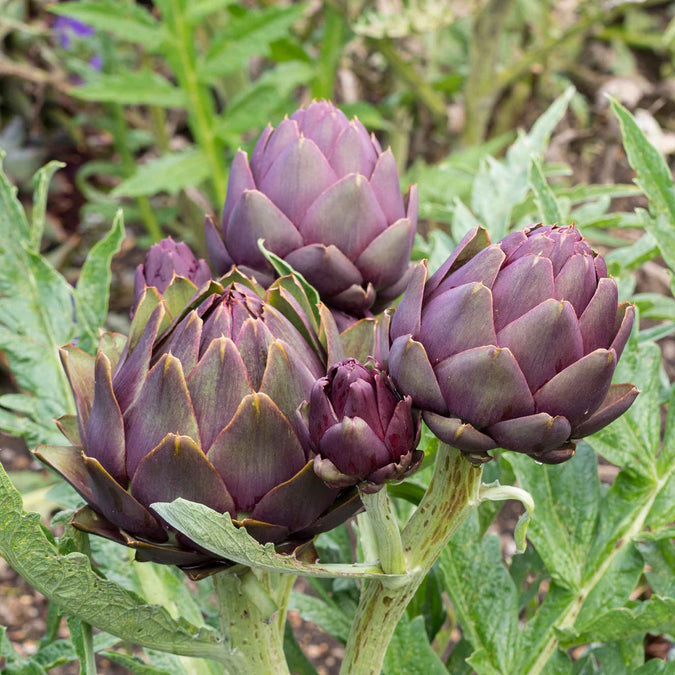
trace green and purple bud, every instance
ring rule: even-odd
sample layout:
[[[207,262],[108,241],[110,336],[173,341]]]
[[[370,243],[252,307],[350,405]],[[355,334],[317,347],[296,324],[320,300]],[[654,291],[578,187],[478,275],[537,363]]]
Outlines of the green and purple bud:
[[[258,248],[258,239],[264,239],[266,248],[284,259],[316,288],[327,306],[351,317],[367,316],[384,308],[405,289],[409,273],[409,264],[417,221],[417,190],[413,185],[405,198],[401,194],[397,168],[391,150],[382,151],[378,142],[356,118],[350,120],[330,102],[319,101],[297,111],[275,129],[270,126],[263,132],[250,158],[241,150],[232,163],[220,234],[207,220],[206,236],[213,268],[219,273],[225,273],[234,264],[266,286],[274,279],[275,272]]]
[[[576,439],[593,434],[628,410],[639,391],[631,384],[611,384],[616,365],[630,334],[634,319],[634,306],[619,302],[616,282],[607,275],[606,264],[574,227],[538,226],[512,233],[492,246],[485,231],[478,227],[469,233],[439,270],[428,280],[425,264],[418,266],[391,323],[388,367],[398,390],[412,397],[434,435],[478,462],[490,459],[488,451],[498,447],[525,453],[544,463],[558,463],[573,457]]]
[[[398,395],[386,374],[379,368],[368,369],[355,359],[348,359],[331,367],[327,376],[319,379],[313,385],[307,413],[310,447],[315,454],[314,467],[316,472],[328,485],[339,487],[360,484],[362,491],[373,492],[379,490],[386,481],[403,479],[418,468],[423,458],[423,453],[416,450],[420,435],[419,415],[413,413],[411,397]]]
[[[288,318],[268,303],[263,289],[236,273],[232,282],[212,283],[172,320],[155,287],[147,288],[135,314],[128,339],[106,333],[95,358],[70,344],[61,351],[79,414],[60,419],[59,426],[73,445],[66,447],[38,446],[36,455],[62,475],[90,505],[75,514],[72,525],[136,548],[138,558],[195,570],[226,564],[173,530],[153,510],[151,504],[185,498],[229,515],[259,541],[276,543],[282,551],[293,551],[322,531],[337,526],[360,507],[355,491],[328,488],[313,472],[313,459],[302,444],[296,420],[296,408],[310,396],[313,383],[326,372],[324,356],[312,348]]]
[[[148,286],[155,287],[162,295],[177,276],[181,277],[191,282],[198,289],[210,280],[212,276],[208,263],[203,259],[198,259],[187,244],[183,242],[174,242],[170,236],[151,246],[145,257],[144,263],[138,265],[135,273],[134,284],[135,301],[138,302]]]

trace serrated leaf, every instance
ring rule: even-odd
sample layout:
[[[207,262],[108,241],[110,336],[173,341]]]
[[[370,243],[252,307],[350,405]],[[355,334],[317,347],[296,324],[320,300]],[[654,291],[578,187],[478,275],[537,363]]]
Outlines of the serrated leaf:
[[[535,200],[538,207],[540,216],[544,223],[549,224],[563,224],[563,217],[558,202],[551,188],[548,184],[545,177],[541,163],[537,157],[533,155],[528,178],[531,187],[535,195]]]
[[[271,6],[261,11],[249,10],[240,17],[230,17],[223,31],[219,33],[215,42],[204,60],[200,63],[198,75],[202,80],[210,82],[214,79],[241,70],[252,56],[263,56],[268,54],[270,43],[286,36],[291,26],[305,11],[306,3],[303,2],[286,6]]]
[[[158,21],[141,5],[131,2],[121,2],[117,0],[97,0],[95,1],[65,2],[51,5],[49,9],[53,13],[74,18],[99,30],[111,32],[119,38],[123,40],[142,44],[145,49],[152,50],[157,48],[164,38],[164,32]]]
[[[79,336],[78,346],[91,354],[95,353],[99,335],[99,330],[107,317],[111,277],[111,261],[114,255],[119,251],[125,235],[123,217],[123,212],[120,208],[107,235],[93,246],[82,267],[75,291],[75,305]]]
[[[213,659],[223,663],[231,663],[231,657],[220,642],[217,633],[208,627],[197,627],[181,619],[173,620],[164,608],[149,604],[142,598],[118,585],[99,576],[92,569],[89,559],[81,553],[59,554],[55,546],[49,542],[42,530],[38,514],[23,512],[21,495],[16,491],[4,470],[0,465],[0,553],[11,567],[39,592],[79,619],[121,638],[140,645],[186,655]]]
[[[165,192],[174,195],[186,187],[199,185],[210,176],[209,164],[202,150],[194,147],[174,153],[169,153],[138,166],[134,174],[119,184],[111,193],[112,198],[127,197],[137,197]]]
[[[48,442],[56,437],[48,421],[67,412],[73,412],[73,403],[69,385],[59,361],[57,348],[70,340],[74,332],[72,288],[43,257],[30,248],[31,231],[22,208],[15,195],[16,191],[0,170],[0,349],[4,352],[16,383],[26,399],[19,407],[34,405],[34,413],[24,418],[11,416],[5,411],[0,411],[0,423],[7,432],[26,436],[28,443]]]
[[[329,578],[338,577],[397,579],[402,575],[388,575],[383,573],[378,566],[353,564],[335,565],[311,564],[303,562],[293,556],[277,554],[272,543],[260,544],[243,528],[235,526],[229,513],[221,514],[204,505],[179,498],[170,503],[162,502],[153,504],[152,508],[171,525],[195,542],[217,556],[242,564],[277,572],[290,573],[308,576]]]
[[[155,105],[163,107],[170,107],[185,108],[187,100],[186,94],[160,75],[149,70],[141,70],[136,72],[124,71],[113,74],[100,74],[85,85],[77,87],[72,90],[72,95],[83,100],[102,102],[117,103],[128,105]]]
[[[499,538],[493,535],[479,536],[478,517],[474,513],[453,537],[439,559],[439,570],[444,580],[444,586],[451,599],[465,637],[475,649],[468,663],[481,675],[508,675],[517,671],[513,666],[517,651],[518,627],[518,595],[510,575],[503,564]]]
[[[592,451],[580,443],[575,458],[558,466],[539,466],[528,457],[512,452],[504,457],[512,466],[518,479],[519,484],[531,494],[536,505],[528,533],[529,537],[551,573],[553,578],[566,587],[573,589],[580,587],[600,503],[600,485],[597,475],[597,461]]]
[[[411,620],[405,613],[402,619],[398,624],[387,650],[384,663],[384,675],[448,675],[443,663],[431,648],[425,629],[424,616],[417,616]]]
[[[602,614],[587,624],[581,632],[573,635],[564,634],[564,646],[601,641],[615,641],[649,632],[654,634],[671,633],[675,630],[675,598],[665,598],[655,595],[642,603],[633,603],[630,607],[616,608]]]

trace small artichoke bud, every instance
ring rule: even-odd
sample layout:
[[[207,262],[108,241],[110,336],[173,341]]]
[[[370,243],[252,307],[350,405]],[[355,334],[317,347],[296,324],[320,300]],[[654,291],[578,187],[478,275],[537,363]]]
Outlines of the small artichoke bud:
[[[340,487],[360,483],[365,492],[377,492],[386,481],[403,479],[418,468],[423,458],[423,452],[415,450],[420,434],[419,418],[412,410],[411,396],[402,397],[397,393],[386,374],[379,367],[367,368],[355,359],[348,359],[333,366],[326,377],[319,378],[313,385],[308,410],[308,421],[310,443],[315,454],[314,470],[329,486]]]
[[[157,288],[160,294],[164,293],[175,277],[182,277],[193,283],[196,290],[212,278],[211,271],[207,262],[203,259],[197,259],[188,245],[183,242],[174,242],[170,236],[151,246],[146,255],[144,263],[138,266],[135,274],[134,285],[135,305],[139,301],[146,287],[151,286]]]
[[[224,273],[235,263],[244,273],[253,275],[260,284],[269,285],[276,274],[258,247],[258,239],[264,239],[266,248],[281,257],[308,280],[319,292],[323,301],[332,309],[355,319],[380,311],[405,290],[410,269],[410,260],[417,220],[417,193],[415,185],[402,197],[396,163],[390,149],[384,150],[357,118],[349,120],[343,112],[327,101],[315,101],[283,121],[275,128],[267,126],[250,157],[240,150],[232,163],[220,232],[207,220],[206,237],[210,258],[215,272]]]
[[[558,463],[573,457],[576,441],[599,430],[627,411],[639,392],[632,384],[611,384],[616,365],[631,332],[634,319],[634,306],[619,302],[616,282],[607,275],[606,265],[574,226],[538,226],[511,233],[498,243],[490,245],[485,229],[477,228],[468,234],[455,251],[429,280],[424,265],[418,266],[391,322],[388,368],[399,391],[411,396],[434,435],[478,462],[491,459],[487,451],[498,447],[524,453],[544,463]]]

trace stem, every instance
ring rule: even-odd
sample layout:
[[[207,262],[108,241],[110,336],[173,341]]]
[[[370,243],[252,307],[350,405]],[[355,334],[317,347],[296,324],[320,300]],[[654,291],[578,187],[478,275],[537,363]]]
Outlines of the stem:
[[[180,85],[188,96],[188,119],[191,131],[207,158],[211,169],[211,178],[218,203],[224,203],[227,187],[227,179],[224,161],[224,145],[217,136],[213,125],[216,115],[213,99],[209,90],[199,83],[197,71],[197,59],[192,30],[184,15],[184,3],[177,0],[170,0],[170,10],[164,17],[175,39],[174,45],[175,49],[171,62]]]
[[[289,675],[283,648],[283,631],[279,626],[279,622],[273,619],[266,621],[257,606],[251,602],[248,595],[244,592],[242,578],[233,574],[221,573],[214,576],[213,580],[219,607],[221,630],[229,650],[236,660],[228,671],[230,675],[250,675],[254,673],[273,673],[277,675]],[[243,576],[254,574],[249,570]]]
[[[387,485],[377,492],[369,494],[359,490],[361,499],[371,524],[377,547],[379,560],[383,571],[388,574],[404,574],[406,570],[400,531],[387,494]]]
[[[341,672],[345,675],[376,675],[380,673],[387,649],[397,624],[417,589],[451,537],[479,502],[482,468],[473,466],[459,451],[441,443],[437,453],[434,472],[430,485],[417,510],[413,513],[402,534],[402,543],[408,574],[407,583],[397,588],[391,588],[374,579],[367,580],[364,584],[357,613],[351,628]]]
[[[85,656],[85,675],[96,675],[97,671],[93,641],[92,627],[89,623],[81,622],[83,643]]]

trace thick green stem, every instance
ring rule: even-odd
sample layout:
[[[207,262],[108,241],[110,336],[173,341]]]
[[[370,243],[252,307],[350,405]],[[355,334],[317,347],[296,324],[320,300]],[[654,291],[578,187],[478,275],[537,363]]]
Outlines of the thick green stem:
[[[214,576],[213,580],[219,607],[221,630],[229,650],[236,660],[228,670],[229,675],[250,675],[254,673],[268,673],[276,675],[289,675],[283,648],[283,630],[276,619],[266,619],[262,611],[250,600],[250,595],[244,591],[242,580],[238,575],[221,573]],[[245,574],[254,575],[250,570]]]
[[[377,547],[381,569],[388,574],[403,574],[406,570],[399,527],[388,498],[386,485],[373,495],[360,491],[361,500],[366,510],[367,515],[370,520]]]
[[[398,622],[417,589],[451,537],[478,503],[482,469],[471,464],[456,450],[442,444],[438,450],[433,477],[425,496],[402,532],[403,551],[408,573],[407,582],[396,589],[371,579],[364,583],[357,613],[351,628],[341,672],[347,675],[376,675],[380,673],[388,645]]]
[[[91,625],[84,622],[81,623],[85,658],[85,675],[97,675],[97,671],[93,641],[93,634]]]
[[[174,52],[170,60],[181,88],[186,93],[188,101],[188,118],[190,129],[206,157],[211,169],[211,178],[218,203],[223,204],[227,188],[227,172],[225,167],[224,144],[217,136],[214,125],[216,114],[213,98],[208,88],[199,81],[197,69],[197,55],[194,42],[194,30],[185,17],[186,3],[180,0],[169,0],[170,11],[163,17],[167,23],[174,39]]]

